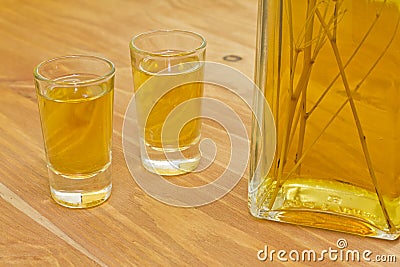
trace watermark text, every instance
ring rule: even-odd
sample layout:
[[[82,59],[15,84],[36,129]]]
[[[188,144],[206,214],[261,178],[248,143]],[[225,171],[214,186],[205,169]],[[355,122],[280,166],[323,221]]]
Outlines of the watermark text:
[[[344,239],[338,239],[336,243],[336,247],[331,247],[318,251],[311,249],[297,250],[293,249],[288,251],[283,249],[278,250],[270,249],[266,244],[263,249],[257,251],[257,256],[258,260],[271,262],[275,261],[286,262],[321,262],[326,261],[339,262],[374,262],[395,263],[397,259],[396,255],[375,254],[373,251],[369,250],[348,249],[348,242]]]

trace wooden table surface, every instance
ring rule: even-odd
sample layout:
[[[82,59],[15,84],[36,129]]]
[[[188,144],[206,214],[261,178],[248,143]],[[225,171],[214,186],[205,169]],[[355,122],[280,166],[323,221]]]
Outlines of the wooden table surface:
[[[276,258],[262,262],[257,259],[257,252],[262,249],[292,251],[337,249],[337,240],[346,239],[348,250],[371,250],[374,255],[394,255],[400,262],[400,241],[387,241],[348,235],[340,233],[254,219],[249,213],[247,206],[248,171],[232,191],[217,201],[197,208],[181,208],[164,204],[143,192],[132,177],[125,162],[122,145],[122,130],[124,115],[133,91],[128,43],[135,34],[153,29],[179,28],[199,32],[208,39],[207,60],[225,64],[238,70],[252,79],[254,68],[257,0],[147,0],[84,0],[64,1],[42,0],[1,0],[0,5],[0,205],[0,265],[67,266],[183,266],[187,265],[202,266],[214,265],[235,266],[284,265]],[[103,56],[113,61],[116,67],[113,156],[113,190],[111,198],[101,206],[84,210],[67,209],[56,204],[50,197],[44,151],[32,72],[34,66],[45,59],[66,54],[91,54]],[[205,93],[230,105],[238,112],[246,125],[246,130],[250,129],[250,111],[225,90],[215,90],[208,88]],[[198,181],[206,182],[218,173],[226,157],[222,155],[216,159],[215,167],[187,179],[183,176],[171,182],[195,186]],[[213,122],[206,122],[204,128],[210,137],[221,140],[216,142],[223,155],[225,132]],[[368,265],[365,261],[354,263],[327,259],[319,262],[301,262],[300,265]],[[224,61],[225,55],[236,55],[243,58],[238,62]],[[394,262],[384,266],[397,266]]]

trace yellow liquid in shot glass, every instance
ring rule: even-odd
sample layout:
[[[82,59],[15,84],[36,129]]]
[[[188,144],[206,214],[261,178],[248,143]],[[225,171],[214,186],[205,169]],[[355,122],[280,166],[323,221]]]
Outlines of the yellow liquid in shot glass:
[[[69,178],[76,178],[80,179],[91,176],[96,173],[101,171],[109,166],[111,161],[112,129],[112,120],[113,88],[109,81],[98,85],[93,85],[85,87],[58,87],[48,88],[44,95],[38,95],[39,105],[41,112],[41,120],[44,139],[50,169],[56,173],[60,174]],[[81,78],[89,78],[85,76]]]
[[[134,84],[135,92],[149,79],[152,78],[152,86],[143,87],[146,92],[141,92],[140,97],[136,99],[138,106],[138,116],[144,117],[147,115],[145,109],[140,107],[154,106],[151,111],[145,121],[145,144],[156,149],[183,149],[197,142],[200,138],[201,122],[199,118],[201,111],[200,101],[192,102],[181,109],[170,119],[175,127],[163,127],[165,121],[174,108],[184,102],[194,98],[202,97],[203,93],[203,83],[194,81],[203,81],[204,77],[204,69],[203,65],[196,56],[187,57],[183,59],[169,59],[167,55],[162,63],[160,59],[144,58],[140,63],[140,67],[133,69]],[[171,83],[183,84],[172,89],[156,101],[160,88]],[[183,126],[182,124],[183,118],[194,118]],[[184,126],[180,129],[177,143],[176,127]],[[173,71],[167,71],[170,66]],[[178,147],[175,146],[178,142]],[[165,53],[172,53],[170,51]],[[157,73],[163,71],[161,74]]]

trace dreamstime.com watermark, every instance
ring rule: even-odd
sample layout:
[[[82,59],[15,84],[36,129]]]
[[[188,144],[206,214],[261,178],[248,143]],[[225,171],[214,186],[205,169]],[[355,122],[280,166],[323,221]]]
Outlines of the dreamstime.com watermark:
[[[258,260],[264,262],[272,262],[276,261],[283,262],[324,262],[328,261],[333,262],[365,262],[396,263],[397,259],[396,255],[375,254],[374,252],[368,249],[364,250],[354,249],[349,249],[348,246],[347,240],[342,238],[337,240],[336,247],[330,247],[318,251],[313,249],[297,250],[293,249],[288,251],[283,249],[278,250],[270,249],[266,244],[263,249],[257,251],[257,256]]]

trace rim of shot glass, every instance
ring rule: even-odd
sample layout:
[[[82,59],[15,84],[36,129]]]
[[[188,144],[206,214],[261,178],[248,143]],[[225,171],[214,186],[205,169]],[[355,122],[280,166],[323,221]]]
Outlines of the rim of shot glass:
[[[144,54],[152,56],[165,57],[183,56],[193,54],[205,48],[207,43],[206,38],[202,35],[193,31],[176,29],[160,29],[158,30],[154,30],[141,33],[133,37],[130,43],[130,47],[136,51],[137,53]],[[190,35],[193,37],[199,38],[201,41],[200,45],[189,50],[184,51],[180,51],[176,53],[171,53],[155,52],[140,48],[134,42],[140,38],[147,37],[155,34],[159,34],[160,33],[178,33],[183,34]]]
[[[50,82],[58,85],[69,86],[73,85],[74,86],[80,86],[89,84],[93,83],[97,83],[109,78],[115,74],[115,67],[113,62],[103,57],[90,55],[64,55],[66,56],[61,56],[45,60],[40,63],[35,67],[33,72],[36,79],[46,82]],[[79,59],[79,58],[102,61],[106,63],[110,67],[108,72],[98,77],[85,80],[75,81],[58,81],[54,79],[47,77],[40,72],[41,68],[48,64],[52,63],[56,61],[64,60],[69,59]]]

